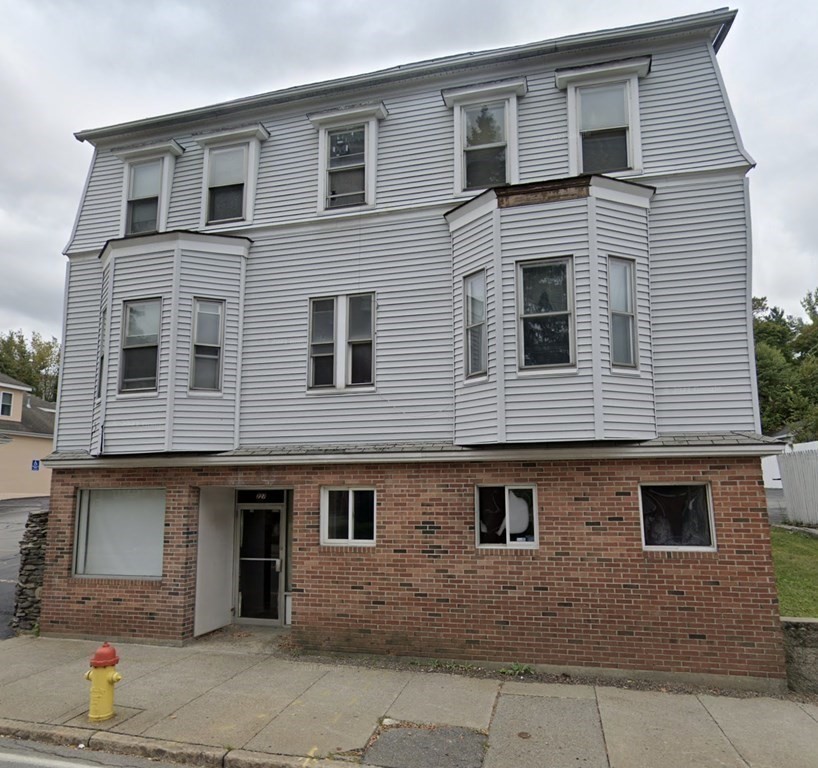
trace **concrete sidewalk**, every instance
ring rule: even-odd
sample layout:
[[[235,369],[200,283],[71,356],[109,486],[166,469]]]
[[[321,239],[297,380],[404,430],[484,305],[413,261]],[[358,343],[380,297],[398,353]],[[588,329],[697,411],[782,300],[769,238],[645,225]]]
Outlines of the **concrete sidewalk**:
[[[514,679],[501,680],[416,671],[409,665],[397,670],[283,658],[249,644],[196,643],[183,648],[117,643],[123,680],[116,688],[116,718],[103,724],[91,724],[86,718],[89,684],[82,678],[98,642],[21,637],[0,642],[0,735],[36,739],[224,768],[375,765],[397,768],[554,768],[582,766],[589,768],[694,768],[701,766],[814,768],[818,763],[818,706],[785,699],[679,694],[585,685],[547,684]]]

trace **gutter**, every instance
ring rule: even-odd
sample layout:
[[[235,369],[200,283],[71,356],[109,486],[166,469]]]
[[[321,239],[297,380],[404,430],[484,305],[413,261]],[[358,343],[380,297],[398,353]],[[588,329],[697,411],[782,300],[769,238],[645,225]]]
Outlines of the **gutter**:
[[[363,87],[372,88],[406,80],[535,57],[539,57],[643,40],[649,38],[669,37],[715,28],[711,43],[717,51],[729,30],[738,11],[722,8],[717,10],[642,24],[574,35],[526,44],[438,58],[349,77],[302,85],[202,107],[100,128],[83,130],[73,134],[81,142],[88,141],[92,144],[128,134],[163,129],[183,123],[212,119],[225,115],[231,115],[309,98],[330,95],[334,96]]]

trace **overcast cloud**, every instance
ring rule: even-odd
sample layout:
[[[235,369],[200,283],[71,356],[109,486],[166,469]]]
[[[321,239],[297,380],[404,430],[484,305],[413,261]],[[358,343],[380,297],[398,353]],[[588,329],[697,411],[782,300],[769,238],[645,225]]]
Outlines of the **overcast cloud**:
[[[309,82],[344,76],[454,53],[505,46],[710,10],[720,3],[672,0],[638,3],[628,0],[363,0],[138,0],[0,0],[0,263],[0,332],[13,327],[60,337],[65,258],[60,254],[69,236],[92,153],[91,146],[75,141],[72,132],[185,109]],[[746,147],[759,165],[750,175],[753,205],[754,256],[754,293],[800,315],[799,299],[818,284],[818,217],[812,176],[818,160],[818,105],[813,85],[818,73],[818,6],[807,1],[776,4],[767,0],[748,0],[732,4],[740,13],[718,57]]]

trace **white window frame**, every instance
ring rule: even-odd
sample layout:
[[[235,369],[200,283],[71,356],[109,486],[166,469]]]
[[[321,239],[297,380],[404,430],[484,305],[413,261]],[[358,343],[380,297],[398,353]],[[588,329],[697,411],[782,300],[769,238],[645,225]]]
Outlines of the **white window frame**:
[[[164,563],[164,524],[167,511],[166,489],[162,488],[92,488],[78,490],[77,498],[72,575],[84,578],[107,578],[145,580],[161,580]],[[154,538],[149,543],[160,548],[159,556],[156,560],[156,567],[145,570],[150,572],[89,572],[88,555],[89,530],[91,523],[91,500],[93,494],[116,493],[128,493],[135,497],[138,493],[147,491],[157,495],[161,492],[163,499],[162,521],[158,525],[154,520]],[[120,541],[125,547],[135,538],[126,532],[120,537],[109,537],[115,546]],[[134,525],[140,516],[133,515],[129,517]]]
[[[504,104],[506,143],[506,185],[519,183],[518,132],[518,118],[517,99],[527,94],[527,82],[525,77],[449,89],[440,92],[446,106],[453,109],[454,135],[454,179],[453,190],[455,195],[477,195],[481,188],[466,188],[465,137],[465,109],[483,105]]]
[[[638,494],[640,517],[640,532],[643,550],[648,551],[712,552],[717,551],[717,545],[711,484],[704,482],[690,482],[682,480],[675,482],[652,482],[638,483]],[[704,487],[708,509],[708,520],[711,542],[710,547],[675,545],[676,546],[654,545],[647,544],[645,538],[645,525],[644,510],[642,498],[642,489],[646,488],[663,487],[663,486]]]
[[[223,385],[225,315],[226,308],[224,299],[211,298],[198,296],[193,298],[193,306],[192,313],[189,388],[193,393],[221,393]],[[195,362],[197,355],[197,347],[205,347],[218,349],[218,382],[216,388],[197,386],[195,382]],[[219,340],[217,345],[200,343],[197,339],[199,306],[201,302],[219,305]]]
[[[158,160],[161,164],[160,177],[160,186],[158,191],[156,232],[164,232],[167,228],[168,214],[176,159],[184,153],[184,149],[174,139],[163,143],[130,149],[114,151],[115,156],[122,160],[124,164],[122,195],[122,203],[120,215],[120,236],[124,237],[150,234],[154,232],[132,233],[128,232],[128,213],[133,166]]]
[[[580,105],[580,92],[581,88],[622,83],[626,90],[625,98],[628,115],[627,141],[628,155],[628,169],[608,172],[598,170],[593,173],[609,175],[613,177],[628,176],[641,173],[643,169],[640,113],[639,104],[639,79],[649,73],[651,65],[650,56],[621,61],[557,71],[555,75],[556,87],[567,92],[567,116],[569,144],[569,174],[580,175],[584,173],[582,166],[582,140],[579,128],[581,124]]]
[[[119,365],[118,390],[118,395],[144,395],[158,392],[159,386],[160,362],[159,358],[162,340],[162,321],[163,303],[161,297],[142,297],[124,300],[121,306],[121,331]],[[159,323],[156,344],[144,345],[130,345],[126,347],[128,316],[128,308],[130,304],[156,302],[159,307]],[[124,388],[124,368],[125,350],[130,349],[156,346],[156,370],[154,386],[139,388]]]
[[[463,279],[463,344],[463,358],[464,376],[468,381],[487,376],[488,368],[488,346],[487,342],[488,328],[487,274],[487,270],[481,269],[466,275]],[[478,277],[482,277],[484,308],[484,315],[482,322],[470,322],[469,282]],[[470,331],[474,328],[482,326],[481,349],[483,364],[481,369],[471,370],[470,339]]]
[[[246,127],[197,137],[196,141],[204,150],[202,185],[199,227],[209,231],[251,224],[254,216],[260,148],[261,143],[270,137],[269,131],[260,123]],[[208,221],[209,204],[211,151],[242,147],[245,151],[244,182],[242,216],[230,219]]]
[[[318,131],[318,185],[317,208],[318,212],[336,214],[358,210],[376,205],[377,165],[379,122],[388,116],[388,111],[382,102],[310,114],[306,117]],[[328,206],[329,186],[329,133],[340,129],[357,127],[364,126],[365,132],[365,186],[363,203],[340,206]]]
[[[518,372],[536,372],[573,369],[577,366],[577,358],[574,269],[574,263],[573,256],[558,256],[550,258],[518,261],[516,265],[516,289],[517,293],[516,302],[518,357]],[[568,314],[569,324],[569,362],[543,365],[525,365],[524,319],[528,317],[545,316],[549,314]],[[566,264],[567,308],[565,312],[541,313],[534,315],[523,315],[524,296],[523,273],[524,268],[550,264],[561,264]]]
[[[377,492],[375,488],[370,486],[329,486],[320,488],[320,544],[327,546],[354,546],[375,547],[377,542]],[[348,492],[348,512],[349,538],[343,539],[329,539],[329,495],[330,491]],[[354,497],[355,492],[371,492],[373,496],[373,539],[356,539],[352,538],[354,530],[353,523]]]
[[[537,487],[535,484],[514,484],[492,483],[482,483],[474,486],[475,538],[475,544],[478,549],[539,549],[539,535]],[[506,539],[506,543],[488,543],[484,544],[480,542],[480,488],[503,488],[505,495],[506,519],[504,523]],[[514,490],[530,490],[532,494],[534,538],[534,542],[508,541],[510,536],[508,523],[509,493]]]
[[[310,393],[349,391],[366,391],[374,389],[376,378],[376,329],[377,297],[374,291],[362,291],[351,293],[311,297],[308,306],[309,316],[307,346],[307,388]],[[352,362],[351,347],[362,340],[349,340],[349,303],[351,298],[368,295],[371,300],[371,382],[351,384]],[[312,327],[313,329],[313,302],[334,300],[333,327],[333,385],[313,385]]]
[[[8,392],[2,392],[0,395],[0,417],[5,418],[11,418],[13,410],[13,394]],[[3,412],[7,409],[8,412]]]
[[[636,277],[637,263],[635,259],[625,257],[609,255],[607,268],[609,323],[609,334],[610,364],[612,369],[639,370],[639,354],[638,311],[636,301]],[[610,266],[612,262],[620,262],[629,265],[630,273],[629,289],[632,312],[628,313],[619,311],[614,311],[611,292]],[[619,363],[614,361],[614,325],[613,320],[614,314],[631,317],[631,339],[632,363]]]

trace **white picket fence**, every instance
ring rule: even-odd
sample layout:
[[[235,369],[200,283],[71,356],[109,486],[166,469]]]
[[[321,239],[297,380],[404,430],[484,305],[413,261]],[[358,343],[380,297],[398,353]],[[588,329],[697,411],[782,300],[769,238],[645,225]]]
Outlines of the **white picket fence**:
[[[787,518],[794,522],[818,526],[818,450],[796,450],[783,453],[777,457],[787,510]]]

